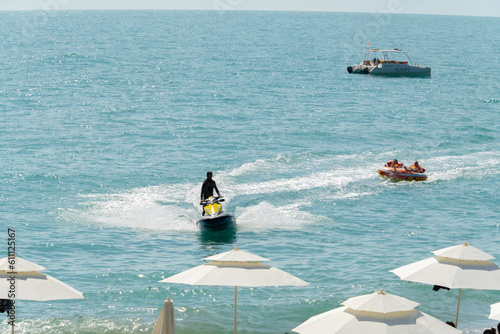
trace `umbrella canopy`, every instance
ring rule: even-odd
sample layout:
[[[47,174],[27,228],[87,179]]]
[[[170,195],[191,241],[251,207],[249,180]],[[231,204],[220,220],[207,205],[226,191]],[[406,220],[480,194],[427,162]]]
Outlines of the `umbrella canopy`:
[[[313,317],[292,330],[293,331],[302,334],[398,334],[404,333],[409,334],[457,334],[461,332],[437,319],[431,316],[414,309],[419,304],[404,298],[389,294],[381,290],[372,294],[351,298],[343,303],[344,307],[331,310]]]
[[[496,290],[500,290],[500,267],[489,260],[494,259],[491,255],[485,253],[480,250],[465,243],[461,245],[454,246],[434,251],[435,257],[422,260],[390,271],[404,280],[428,284],[450,289],[459,288],[459,297],[457,311],[457,316],[455,325],[457,325],[461,291],[462,288],[473,289]]]
[[[495,258],[465,243],[464,244],[443,249],[432,252],[437,256],[423,260],[392,270],[390,270],[404,280],[442,286],[448,288],[491,289],[494,290],[500,290],[500,267],[489,260]]]
[[[237,286],[253,287],[276,286],[304,286],[310,284],[290,274],[269,265],[259,262],[269,260],[236,248],[234,250],[205,258],[205,260],[210,260],[210,262],[204,264],[172,276],[160,281],[166,283],[177,283],[195,285],[228,286],[235,286],[235,332],[236,334]]]
[[[4,271],[0,271],[0,299],[10,299],[9,296],[10,283],[9,279],[13,276],[15,276],[15,300],[22,300],[45,301],[52,300],[77,299],[84,299],[82,293],[62,282],[46,274],[38,272],[25,272],[13,274]]]
[[[10,257],[0,259],[0,299],[12,299],[12,290],[15,296],[13,300],[26,300],[41,301],[71,299],[84,299],[83,294],[77,290],[62,282],[50,276],[40,272],[37,270],[44,270],[45,268],[16,256],[8,256]],[[14,333],[14,323],[12,323],[12,333]]]
[[[260,287],[267,286],[304,286],[308,284],[302,280],[281,270],[263,263],[241,262],[231,262],[213,261],[185,271],[165,279],[159,282],[172,283],[178,283],[194,285],[232,286]]]
[[[500,320],[500,301],[499,303],[493,304],[491,306],[491,313],[490,311],[489,319],[498,320]]]
[[[165,301],[155,326],[151,334],[175,334],[174,312],[172,299],[168,298]]]

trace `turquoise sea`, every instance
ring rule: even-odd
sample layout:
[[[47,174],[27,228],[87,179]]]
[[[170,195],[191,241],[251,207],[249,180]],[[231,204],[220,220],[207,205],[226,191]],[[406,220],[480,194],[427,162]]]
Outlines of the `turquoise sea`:
[[[35,12],[0,12],[0,153],[0,257],[7,256],[7,228],[16,230],[16,255],[46,267],[45,272],[82,291],[87,299],[49,302],[20,301],[16,302],[16,333],[151,333],[166,296],[174,300],[177,333],[233,333],[234,288],[157,283],[162,279],[203,263],[202,258],[237,248],[271,259],[270,264],[312,283],[306,287],[238,288],[238,329],[241,334],[286,333],[310,317],[337,307],[346,299],[381,289],[421,303],[418,309],[447,322],[455,319],[458,290],[433,292],[431,286],[402,281],[388,270],[433,256],[431,251],[466,242],[500,259],[500,140],[499,18],[384,14],[208,11],[44,11]],[[432,67],[431,78],[387,78],[347,74],[347,66],[360,62],[368,42],[371,47],[404,49],[419,64]],[[225,210],[236,215],[238,226],[235,233],[206,236],[194,225],[202,210],[198,204],[201,184],[210,169],[226,201]],[[498,322],[487,319],[492,304],[500,301],[500,291],[463,290],[459,326],[466,333],[479,333]],[[381,180],[376,169],[394,157],[408,164],[417,159],[430,175],[427,182],[395,183]],[[0,332],[9,332],[6,316],[0,314]]]

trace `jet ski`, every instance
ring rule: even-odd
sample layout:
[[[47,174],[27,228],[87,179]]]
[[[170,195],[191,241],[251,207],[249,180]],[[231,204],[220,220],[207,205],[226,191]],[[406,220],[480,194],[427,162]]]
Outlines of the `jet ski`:
[[[392,161],[387,162],[385,166],[379,169],[378,168],[378,173],[381,177],[389,179],[396,182],[403,181],[424,181],[428,179],[428,175],[424,174],[425,170],[423,168],[417,171],[406,168],[401,164],[396,168],[392,167]]]
[[[234,216],[223,212],[221,203],[225,200],[220,197],[214,197],[212,196],[207,199],[201,201],[205,215],[200,218],[197,222],[197,224],[202,231],[219,231],[234,227],[236,223]]]

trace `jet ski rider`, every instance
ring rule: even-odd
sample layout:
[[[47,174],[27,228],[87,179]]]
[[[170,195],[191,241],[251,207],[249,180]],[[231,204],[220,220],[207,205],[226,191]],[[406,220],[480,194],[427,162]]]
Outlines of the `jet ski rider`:
[[[222,197],[217,187],[216,182],[212,178],[213,175],[211,171],[208,171],[206,175],[207,175],[207,177],[204,181],[202,185],[201,194],[201,202],[206,199],[207,199],[212,196],[213,196],[213,190],[215,189],[219,197]],[[205,215],[205,211],[203,209],[202,214],[203,217]]]

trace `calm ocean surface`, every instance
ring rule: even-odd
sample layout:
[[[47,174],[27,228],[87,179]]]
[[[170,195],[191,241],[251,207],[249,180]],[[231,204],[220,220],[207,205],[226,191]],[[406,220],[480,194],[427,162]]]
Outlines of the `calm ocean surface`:
[[[165,298],[173,298],[178,334],[233,332],[234,289],[159,283],[161,279],[203,263],[202,258],[237,247],[270,259],[270,264],[312,283],[305,288],[238,288],[238,329],[241,334],[285,333],[315,315],[340,306],[345,299],[382,289],[421,303],[418,309],[447,322],[455,318],[458,290],[433,292],[431,286],[402,281],[388,270],[432,256],[431,251],[466,242],[500,259],[500,138],[500,56],[500,19],[475,17],[273,12],[162,11],[83,11],[79,12],[0,12],[0,121],[0,186],[0,257],[7,256],[7,227],[16,230],[17,255],[46,267],[45,272],[82,291],[87,299],[47,302],[17,301],[15,333],[151,333]],[[383,78],[348,74],[345,67],[360,62],[368,42],[372,47],[404,49],[420,64],[432,67],[431,78]],[[199,191],[207,170],[212,170],[222,193],[227,197],[226,211],[236,215],[238,231],[217,237],[201,235],[194,223],[200,214]],[[500,301],[500,291],[463,290],[459,326],[466,333],[479,333],[498,322],[487,319],[492,304]],[[382,181],[376,169],[394,157],[408,164],[416,159],[428,170],[428,182],[396,183]],[[1,314],[0,332],[9,332],[6,316]]]

